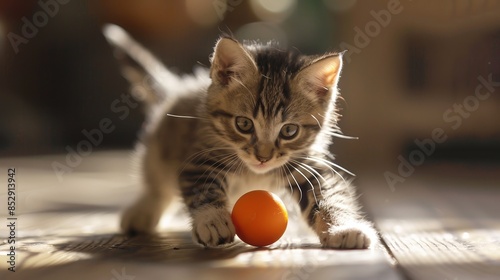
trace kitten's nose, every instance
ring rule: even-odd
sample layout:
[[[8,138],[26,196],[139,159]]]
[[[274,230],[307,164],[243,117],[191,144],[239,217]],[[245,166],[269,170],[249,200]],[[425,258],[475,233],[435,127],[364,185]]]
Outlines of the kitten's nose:
[[[263,157],[265,156],[256,155],[257,160],[261,162],[261,163],[265,163],[269,161],[272,157],[272,154],[271,156]]]
[[[256,159],[262,163],[268,162],[268,161],[272,159],[274,151],[274,147],[273,149],[271,145],[267,145],[263,144],[256,147],[255,148],[255,155]]]

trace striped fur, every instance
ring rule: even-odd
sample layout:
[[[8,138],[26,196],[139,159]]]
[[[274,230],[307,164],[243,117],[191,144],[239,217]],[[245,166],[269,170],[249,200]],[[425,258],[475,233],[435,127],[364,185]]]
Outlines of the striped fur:
[[[193,237],[196,242],[211,247],[229,243],[234,240],[235,232],[229,213],[232,204],[238,195],[253,189],[289,190],[295,198],[307,222],[317,233],[323,246],[331,248],[366,248],[375,243],[377,235],[370,224],[362,218],[353,187],[341,177],[335,164],[328,159],[332,133],[338,132],[336,125],[338,116],[335,112],[335,102],[338,95],[337,84],[342,65],[341,54],[332,53],[321,56],[306,56],[297,52],[280,50],[274,45],[241,44],[231,38],[223,38],[218,41],[211,59],[212,65],[209,70],[199,70],[196,76],[178,77],[174,87],[164,86],[165,97],[152,104],[138,150],[141,158],[142,176],[145,189],[142,197],[123,214],[122,229],[130,233],[153,232],[170,199],[177,193],[181,195],[192,217]]]

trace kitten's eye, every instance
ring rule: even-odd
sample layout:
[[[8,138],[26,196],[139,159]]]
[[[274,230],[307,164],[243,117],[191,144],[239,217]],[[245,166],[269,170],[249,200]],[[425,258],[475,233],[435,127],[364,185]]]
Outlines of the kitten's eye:
[[[236,117],[236,126],[241,133],[251,133],[253,130],[253,123],[249,118],[243,117]]]
[[[294,124],[286,124],[281,128],[280,133],[281,137],[287,140],[289,140],[293,138],[297,135],[298,129],[298,125]]]

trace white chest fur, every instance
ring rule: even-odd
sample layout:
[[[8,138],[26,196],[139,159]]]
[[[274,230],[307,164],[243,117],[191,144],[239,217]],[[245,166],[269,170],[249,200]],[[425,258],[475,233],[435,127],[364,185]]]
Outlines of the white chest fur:
[[[227,176],[227,181],[229,188],[229,194],[231,205],[242,195],[247,192],[254,190],[266,190],[276,192],[283,188],[283,183],[276,174],[254,174],[250,172],[246,174],[232,174]]]

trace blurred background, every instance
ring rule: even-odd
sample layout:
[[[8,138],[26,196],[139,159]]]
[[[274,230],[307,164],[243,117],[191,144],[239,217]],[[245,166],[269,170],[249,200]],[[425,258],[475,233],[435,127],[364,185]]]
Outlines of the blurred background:
[[[208,58],[219,35],[223,32],[233,33],[237,38],[265,41],[275,39],[285,48],[296,48],[307,54],[347,50],[340,86],[343,99],[338,102],[343,117],[340,125],[346,135],[359,136],[359,140],[336,139],[334,149],[338,163],[357,173],[390,171],[396,174],[402,158],[414,166],[436,162],[448,162],[492,167],[500,165],[500,1],[490,0],[413,0],[379,0],[375,1],[337,0],[300,1],[296,0],[192,0],[178,1],[156,0],[85,0],[0,0],[0,157],[66,153],[87,138],[83,132],[99,128],[103,119],[109,119],[114,130],[104,135],[102,141],[92,150],[132,149],[143,120],[143,112],[133,99],[122,99],[129,91],[128,82],[122,77],[112,50],[103,36],[101,28],[104,23],[114,23],[123,27],[174,71],[178,73],[190,73],[195,65],[209,66]]]

